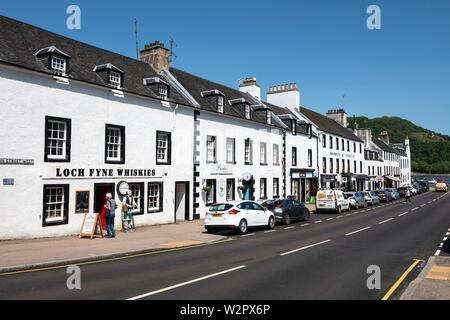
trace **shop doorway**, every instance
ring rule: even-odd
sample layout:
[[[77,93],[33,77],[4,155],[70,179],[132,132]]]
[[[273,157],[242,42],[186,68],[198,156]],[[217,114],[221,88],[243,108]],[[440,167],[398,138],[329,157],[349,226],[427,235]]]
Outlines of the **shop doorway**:
[[[245,188],[244,191],[244,198],[243,200],[253,201],[254,199],[254,184],[255,182],[253,178],[252,180],[243,182]]]
[[[189,182],[176,182],[175,191],[175,223],[181,221],[190,221],[189,200]]]
[[[103,230],[106,230],[106,223],[104,217],[104,206],[106,202],[105,197],[106,199],[106,194],[111,193],[114,200],[115,194],[115,184],[113,183],[111,184],[95,184],[94,187],[94,212],[96,213],[100,213],[101,215],[101,221]]]

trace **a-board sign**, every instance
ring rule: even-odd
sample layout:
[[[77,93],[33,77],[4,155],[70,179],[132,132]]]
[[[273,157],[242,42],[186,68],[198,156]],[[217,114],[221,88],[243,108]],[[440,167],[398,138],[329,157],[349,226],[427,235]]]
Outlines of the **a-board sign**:
[[[96,234],[101,235],[102,239],[103,237],[103,232],[100,219],[100,215],[97,213],[86,213],[83,222],[79,238],[85,237],[89,237],[92,239]]]

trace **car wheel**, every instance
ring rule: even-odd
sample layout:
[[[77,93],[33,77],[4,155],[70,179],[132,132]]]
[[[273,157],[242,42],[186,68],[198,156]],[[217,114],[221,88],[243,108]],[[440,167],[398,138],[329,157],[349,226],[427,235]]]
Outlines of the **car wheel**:
[[[355,206],[355,209],[358,210],[359,208],[359,203],[357,202]]]
[[[306,214],[305,213],[304,221],[309,221],[310,219],[310,213],[308,210]]]
[[[215,234],[218,232],[215,230],[211,229],[207,229],[207,232],[211,234]]]
[[[286,225],[290,225],[291,223],[291,219],[289,215],[287,213],[284,217],[284,221]]]
[[[269,218],[268,229],[274,229],[275,227],[275,221],[274,217],[271,217]]]
[[[240,234],[246,234],[247,232],[247,222],[245,220],[241,220],[239,224],[238,230]]]
[[[341,206],[338,206],[337,211],[338,214],[340,215],[342,213],[342,209]]]

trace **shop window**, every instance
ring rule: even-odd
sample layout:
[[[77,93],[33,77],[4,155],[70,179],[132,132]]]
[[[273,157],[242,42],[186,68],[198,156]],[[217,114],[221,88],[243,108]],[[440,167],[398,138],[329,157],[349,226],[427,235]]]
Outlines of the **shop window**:
[[[137,206],[138,207],[132,210],[133,215],[137,215],[145,213],[144,212],[144,183],[129,183],[129,187],[132,193],[132,196]]]
[[[125,164],[125,127],[106,124],[106,130],[105,137],[106,135],[105,144],[105,162],[115,164]]]
[[[267,179],[265,178],[261,178],[260,181],[260,199],[267,199]]]
[[[207,180],[206,183],[206,187],[208,187],[208,191],[206,191],[206,205],[209,206],[214,204],[215,202],[216,204],[216,180],[212,180]]]
[[[71,138],[71,120],[67,119],[51,117],[47,116],[45,122],[45,162],[70,162]]]
[[[226,196],[226,200],[229,201],[234,201],[235,199],[235,179],[227,179]]]
[[[162,182],[160,183],[148,183],[148,196],[147,194],[148,207],[147,212],[150,213],[155,213],[162,212],[163,210],[163,184]]]
[[[171,163],[171,134],[172,133],[168,132],[157,131],[156,146],[156,161],[157,165],[170,165]]]
[[[43,227],[45,227],[57,225],[68,224],[69,190],[69,185],[44,185],[43,194]]]
[[[280,197],[279,190],[279,178],[274,178],[273,181],[273,198],[278,198]]]

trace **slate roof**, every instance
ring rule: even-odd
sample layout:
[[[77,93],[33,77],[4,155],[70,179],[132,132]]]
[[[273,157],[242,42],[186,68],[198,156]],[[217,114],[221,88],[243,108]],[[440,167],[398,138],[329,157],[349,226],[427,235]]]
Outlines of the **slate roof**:
[[[344,127],[334,120],[323,115],[306,108],[300,106],[300,113],[302,114],[320,128],[320,130],[355,141],[360,142],[364,142],[360,138],[355,135],[351,130]]]
[[[387,144],[382,141],[378,139],[372,139],[373,143],[378,146],[378,147],[384,151],[393,153],[400,154],[400,152],[396,149]]]
[[[201,109],[220,114],[217,108],[217,104],[215,99],[211,99],[211,96],[204,96],[203,92],[217,90],[224,96],[224,110],[223,114],[233,117],[245,119],[245,112],[242,104],[230,104],[230,101],[236,100],[236,102],[245,101],[251,105],[256,105],[260,103],[257,100],[249,94],[203,78],[194,75],[178,69],[171,67],[169,71],[182,85],[197,102],[201,105]],[[263,124],[267,125],[266,112],[251,110],[251,120]],[[272,126],[282,128],[273,122]]]
[[[39,28],[4,16],[0,16],[0,62],[48,74],[53,74],[35,54],[40,50],[46,48],[54,48],[52,52],[59,50],[70,56],[69,63],[69,68],[66,78],[111,88],[93,69],[97,66],[111,64],[120,70],[124,72],[122,91],[161,100],[148,86],[144,85],[143,78],[159,77],[150,65],[144,62],[89,45]],[[186,105],[192,105],[176,90],[171,89],[168,101]]]
[[[301,124],[298,117],[290,110],[287,108],[274,105],[267,102],[262,102],[266,105],[273,111],[273,113],[277,115],[277,116],[288,115],[292,116],[295,120],[296,119],[299,124]],[[297,128],[297,132],[306,135],[308,134],[307,128],[306,126],[298,125]],[[290,128],[290,124],[288,120],[282,119],[281,120]],[[317,135],[313,133],[313,137]]]

